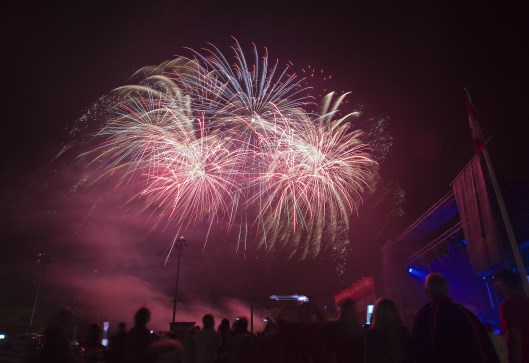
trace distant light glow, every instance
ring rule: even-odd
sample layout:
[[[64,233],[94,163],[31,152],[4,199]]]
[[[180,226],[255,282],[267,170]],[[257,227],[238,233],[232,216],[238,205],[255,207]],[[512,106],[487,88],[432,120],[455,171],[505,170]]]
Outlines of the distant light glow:
[[[304,295],[294,294],[292,295],[272,295],[271,294],[270,299],[278,301],[291,301],[308,302],[309,298]]]

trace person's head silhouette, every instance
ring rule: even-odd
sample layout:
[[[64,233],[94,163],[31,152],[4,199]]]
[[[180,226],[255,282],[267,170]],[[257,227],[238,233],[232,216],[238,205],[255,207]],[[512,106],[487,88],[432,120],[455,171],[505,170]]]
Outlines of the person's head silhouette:
[[[425,279],[425,286],[426,292],[431,299],[447,297],[448,295],[448,283],[443,275],[439,273],[434,272],[427,275]]]
[[[214,327],[215,321],[213,315],[209,314],[207,314],[203,316],[202,320],[203,324],[203,328],[208,329],[213,329]]]
[[[146,326],[147,324],[150,320],[150,311],[146,307],[142,307],[136,312],[134,317],[135,325],[140,326]]]

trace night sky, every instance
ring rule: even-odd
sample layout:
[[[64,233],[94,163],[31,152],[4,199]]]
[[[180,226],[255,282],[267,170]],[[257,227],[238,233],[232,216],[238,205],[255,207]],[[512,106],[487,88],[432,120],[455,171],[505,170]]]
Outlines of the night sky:
[[[394,139],[391,151],[381,167],[383,179],[397,183],[405,192],[404,214],[386,235],[398,234],[448,191],[452,180],[471,158],[473,150],[465,105],[464,86],[470,88],[485,137],[490,138],[490,151],[499,179],[528,180],[529,154],[526,150],[529,90],[529,4],[525,1],[513,1],[501,4],[471,1],[455,5],[440,2],[350,1],[346,6],[331,1],[309,6],[309,2],[185,1],[126,2],[120,5],[94,1],[47,4],[22,1],[2,6],[3,83],[0,202],[2,206],[0,261],[0,308],[32,305],[39,269],[33,258],[39,250],[48,250],[52,260],[41,300],[43,306],[78,305],[97,311],[103,316],[130,315],[143,302],[158,312],[160,325],[167,321],[175,275],[174,258],[165,269],[160,266],[171,235],[161,230],[149,231],[149,223],[137,215],[120,216],[113,201],[100,202],[105,206],[93,209],[95,194],[72,192],[77,170],[60,161],[50,162],[68,139],[71,127],[100,96],[125,83],[135,70],[147,65],[158,64],[177,55],[190,55],[185,47],[198,49],[210,42],[227,51],[235,36],[243,47],[249,50],[253,41],[259,49],[267,46],[271,58],[285,64],[290,61],[297,71],[310,65],[333,77],[323,86],[338,91],[350,91],[350,104],[362,105],[367,116],[389,118],[389,132]],[[338,277],[331,259],[319,258],[301,263],[258,256],[242,259],[223,236],[215,236],[204,254],[193,240],[194,232],[188,233],[182,268],[182,304],[190,320],[209,309],[245,310],[242,306],[253,297],[264,304],[268,293],[306,293],[323,302],[361,276],[376,273],[379,247],[386,240],[364,241],[359,249],[353,238],[345,275]],[[370,229],[385,221],[373,220]]]

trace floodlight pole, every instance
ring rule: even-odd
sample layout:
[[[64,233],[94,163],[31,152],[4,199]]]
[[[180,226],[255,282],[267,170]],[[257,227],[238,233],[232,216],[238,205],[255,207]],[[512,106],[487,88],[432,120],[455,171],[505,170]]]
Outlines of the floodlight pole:
[[[181,252],[183,248],[187,245],[185,240],[184,237],[180,237],[175,240],[175,246],[177,247],[178,251],[177,266],[176,283],[175,287],[174,300],[172,318],[172,324],[174,325],[175,321],[176,309],[178,298],[179,275],[180,268]]]
[[[43,267],[41,276],[36,293],[35,299],[29,324],[28,331],[28,336],[31,335],[32,326],[34,317],[42,284],[45,276],[45,273],[47,265],[50,261],[47,256],[47,252],[40,252],[37,254],[37,258],[36,262],[39,263],[43,262]]]

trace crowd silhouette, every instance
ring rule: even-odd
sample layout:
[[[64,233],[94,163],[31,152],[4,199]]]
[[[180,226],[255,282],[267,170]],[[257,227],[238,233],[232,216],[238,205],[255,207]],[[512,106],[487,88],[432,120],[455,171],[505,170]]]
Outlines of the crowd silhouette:
[[[134,316],[134,325],[128,332],[125,322],[119,323],[117,333],[109,337],[108,344],[102,345],[102,327],[96,323],[89,325],[81,342],[72,345],[73,310],[66,308],[59,309],[53,322],[45,329],[42,341],[30,351],[27,339],[13,340],[12,344],[25,354],[0,355],[0,362],[73,363],[255,363],[344,363],[355,362],[378,363],[487,363],[492,362],[529,363],[529,299],[521,293],[514,274],[508,271],[500,271],[496,278],[497,289],[506,297],[500,308],[503,336],[498,336],[484,326],[471,312],[448,297],[448,283],[442,274],[432,273],[425,278],[425,288],[430,301],[417,311],[412,331],[404,326],[396,304],[392,300],[382,297],[376,301],[370,324],[361,325],[354,300],[347,299],[340,304],[338,318],[329,320],[310,302],[287,306],[272,318],[264,318],[265,328],[256,334],[249,332],[247,317],[237,317],[232,324],[225,317],[217,326],[213,315],[206,313],[202,319],[202,327],[189,326],[164,334],[153,333],[148,327],[151,313],[147,307],[140,308]]]

